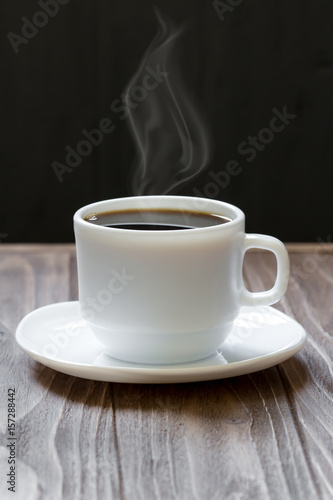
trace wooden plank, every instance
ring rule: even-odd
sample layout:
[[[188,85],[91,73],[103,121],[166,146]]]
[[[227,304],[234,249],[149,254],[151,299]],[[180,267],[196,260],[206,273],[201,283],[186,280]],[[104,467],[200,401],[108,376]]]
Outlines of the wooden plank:
[[[246,376],[217,381],[191,384],[147,385],[102,383],[68,376],[45,367],[25,355],[14,342],[13,334],[20,319],[30,310],[48,303],[77,298],[75,246],[19,246],[10,248],[0,245],[1,401],[0,498],[9,498],[5,483],[6,463],[6,390],[13,385],[17,390],[18,468],[18,488],[16,498],[43,499],[119,498],[124,499],[252,499],[329,499],[333,497],[332,453],[333,431],[332,402],[332,343],[333,255],[325,254],[325,260],[316,260],[314,253],[291,252],[292,278],[286,295],[276,307],[297,319],[308,330],[309,338],[303,350],[291,359],[275,367]],[[274,256],[258,252],[247,255],[244,272],[249,288],[259,290],[270,287],[274,279]]]
[[[323,241],[316,243],[285,243],[289,253],[294,253],[309,254],[316,253],[314,254],[321,253],[328,253],[333,254],[333,244],[329,241]]]

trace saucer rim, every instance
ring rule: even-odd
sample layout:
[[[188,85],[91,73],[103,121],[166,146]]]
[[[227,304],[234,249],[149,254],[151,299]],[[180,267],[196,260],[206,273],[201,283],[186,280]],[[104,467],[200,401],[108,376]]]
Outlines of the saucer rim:
[[[270,306],[262,306],[266,309],[273,310],[275,314],[279,315],[294,323],[297,328],[293,341],[289,342],[286,346],[272,352],[247,359],[216,365],[193,366],[194,363],[189,362],[187,366],[178,366],[181,364],[150,365],[123,361],[125,366],[101,366],[74,361],[62,360],[58,353],[57,357],[40,353],[29,340],[25,339],[23,333],[26,322],[30,321],[32,316],[43,309],[51,309],[55,307],[74,307],[79,301],[64,301],[46,305],[35,309],[22,318],[15,332],[15,339],[20,348],[29,356],[45,366],[69,375],[92,380],[111,382],[142,383],[172,383],[195,382],[227,378],[256,372],[273,366],[287,360],[301,350],[307,340],[307,334],[303,326],[294,319],[281,311]],[[154,375],[163,379],[155,382],[151,380],[120,380],[122,374],[145,378]],[[220,348],[213,357],[217,357],[224,349]],[[110,359],[119,362],[123,362],[110,356]],[[82,374],[81,370],[86,370],[87,374]],[[101,355],[104,349],[101,344]],[[181,377],[183,380],[172,380]]]

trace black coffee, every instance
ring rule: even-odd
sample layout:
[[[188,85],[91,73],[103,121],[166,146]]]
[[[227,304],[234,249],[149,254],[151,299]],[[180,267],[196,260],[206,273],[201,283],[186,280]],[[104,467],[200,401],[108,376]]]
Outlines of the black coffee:
[[[207,227],[223,224],[228,222],[232,219],[215,214],[209,214],[192,211],[161,209],[150,209],[114,211],[99,213],[91,213],[83,219],[94,224],[119,229],[163,231],[170,230],[180,230]]]

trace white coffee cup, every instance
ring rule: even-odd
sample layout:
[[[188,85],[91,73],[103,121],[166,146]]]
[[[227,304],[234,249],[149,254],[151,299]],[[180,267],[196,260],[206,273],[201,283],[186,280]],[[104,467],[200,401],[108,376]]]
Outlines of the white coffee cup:
[[[226,338],[241,307],[245,305],[269,305],[277,302],[286,291],[289,274],[289,260],[286,248],[279,240],[270,236],[244,233],[245,219],[243,212],[235,206],[215,200],[191,197],[173,196],[146,196],[113,199],[94,203],[79,209],[74,216],[78,272],[80,310],[95,336],[104,346],[107,354],[122,360],[138,363],[163,364],[189,362],[204,358],[213,354]],[[93,224],[85,219],[89,214],[134,209],[166,209],[184,211],[188,210],[223,216],[230,219],[226,224],[184,230],[148,231],[113,228]],[[277,261],[277,278],[272,289],[258,293],[250,293],[244,285],[242,273],[243,259],[246,251],[251,248],[265,249],[274,253]]]

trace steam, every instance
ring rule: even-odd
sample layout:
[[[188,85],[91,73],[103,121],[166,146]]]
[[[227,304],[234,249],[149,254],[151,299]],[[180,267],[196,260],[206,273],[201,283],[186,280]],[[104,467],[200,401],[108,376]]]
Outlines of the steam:
[[[206,166],[210,156],[210,150],[207,132],[202,120],[182,81],[176,60],[177,56],[177,49],[183,29],[174,27],[172,23],[157,14],[159,25],[159,31],[145,53],[136,72],[129,83],[125,92],[127,108],[132,132],[138,147],[138,158],[135,163],[131,179],[133,195],[167,194],[175,190],[199,174]]]

